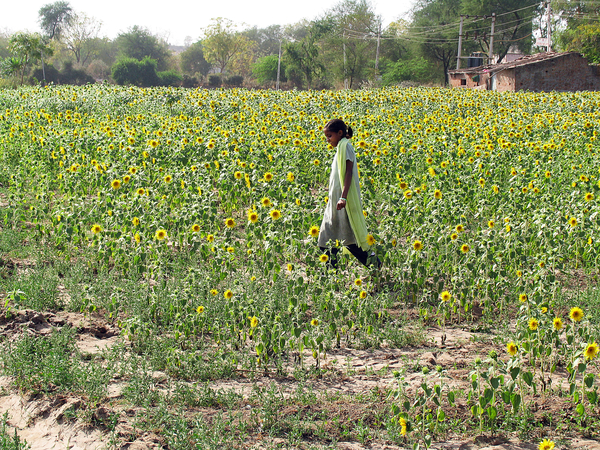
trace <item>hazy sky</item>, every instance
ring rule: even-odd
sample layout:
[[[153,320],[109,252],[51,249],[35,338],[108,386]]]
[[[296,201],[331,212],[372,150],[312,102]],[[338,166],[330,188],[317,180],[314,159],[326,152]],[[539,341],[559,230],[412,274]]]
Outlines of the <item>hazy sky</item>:
[[[101,35],[113,38],[133,25],[137,25],[147,28],[153,33],[165,37],[171,44],[182,45],[186,36],[190,36],[194,42],[200,37],[202,28],[207,26],[212,18],[225,17],[240,25],[264,27],[277,24],[282,25],[291,24],[304,19],[314,19],[339,2],[339,0],[305,0],[283,1],[266,0],[255,2],[247,0],[207,0],[201,1],[179,0],[158,1],[155,7],[151,2],[124,0],[67,0],[76,13],[83,13],[102,22]],[[0,31],[7,31],[11,33],[17,31],[39,31],[38,12],[41,7],[54,2],[54,0],[23,0],[4,2],[0,19]],[[401,17],[405,17],[415,0],[370,0],[376,12],[382,17],[384,26]]]

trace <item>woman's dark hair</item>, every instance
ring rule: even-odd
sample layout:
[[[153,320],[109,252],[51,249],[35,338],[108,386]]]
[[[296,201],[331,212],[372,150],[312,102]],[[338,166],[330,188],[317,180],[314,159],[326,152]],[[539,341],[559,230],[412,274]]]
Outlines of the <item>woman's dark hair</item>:
[[[338,131],[342,131],[344,136],[349,139],[353,136],[353,131],[351,127],[347,126],[343,120],[339,119],[332,119],[324,126],[323,131],[330,131],[336,134]]]

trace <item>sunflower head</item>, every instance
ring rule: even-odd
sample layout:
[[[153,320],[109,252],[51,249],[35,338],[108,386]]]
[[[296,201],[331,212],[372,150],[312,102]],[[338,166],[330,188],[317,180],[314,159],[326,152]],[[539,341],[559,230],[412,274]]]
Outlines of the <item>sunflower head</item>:
[[[538,329],[539,323],[539,321],[535,318],[530,318],[528,322],[528,326],[530,330],[534,331]]]
[[[569,315],[570,319],[575,322],[579,322],[583,319],[584,315],[583,310],[578,307],[574,307],[570,309]]]
[[[587,346],[584,353],[587,360],[591,360],[595,358],[599,352],[599,348],[596,342],[591,343],[587,345]]]

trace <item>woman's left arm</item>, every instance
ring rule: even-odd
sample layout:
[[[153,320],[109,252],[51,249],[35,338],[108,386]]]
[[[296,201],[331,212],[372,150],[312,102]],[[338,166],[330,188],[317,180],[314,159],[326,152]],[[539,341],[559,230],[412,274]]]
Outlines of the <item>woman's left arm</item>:
[[[344,180],[344,184],[342,194],[342,198],[339,199],[336,206],[337,210],[341,210],[346,206],[347,202],[347,196],[349,192],[352,180],[353,166],[353,161],[349,160],[346,160],[346,170]]]

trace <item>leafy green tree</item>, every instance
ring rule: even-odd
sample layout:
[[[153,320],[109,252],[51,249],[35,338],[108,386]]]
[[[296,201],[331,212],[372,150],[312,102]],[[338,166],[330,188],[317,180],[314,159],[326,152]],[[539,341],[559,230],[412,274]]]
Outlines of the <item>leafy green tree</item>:
[[[67,1],[58,1],[41,7],[38,13],[40,26],[44,33],[45,37],[51,40],[54,39],[60,40],[63,30],[70,22],[73,16],[73,10]]]
[[[253,75],[259,83],[263,84],[268,82],[277,80],[277,75],[279,59],[278,55],[270,55],[259,58],[252,68]],[[288,80],[283,75],[285,72],[285,67],[283,62],[280,69],[280,81],[284,82]]]
[[[15,57],[8,57],[0,60],[0,67],[1,73],[3,77],[12,77],[16,78],[20,73],[23,67],[23,63],[19,58]]]
[[[245,57],[245,54],[251,50],[251,41],[244,35],[237,31],[237,25],[228,19],[220,17],[213,20],[211,24],[204,29],[204,33],[203,46],[204,56],[208,62],[216,66],[221,73],[226,73],[228,68],[234,64],[236,59],[241,59]]]
[[[443,72],[444,84],[448,85],[448,77],[447,73],[450,66],[456,60],[458,35],[458,24],[460,20],[460,0],[418,0],[413,13],[413,21],[409,29],[410,36],[417,44],[420,51],[427,59],[438,62]]]
[[[383,85],[392,85],[397,84],[403,81],[427,82],[432,80],[432,74],[434,73],[432,63],[421,56],[408,59],[401,59],[395,62],[389,64],[382,76]]]
[[[596,22],[589,24],[581,24],[572,32],[572,40],[568,43],[567,48],[568,51],[576,51],[580,53],[591,63],[596,64],[600,63],[600,22]]]
[[[585,55],[591,61],[595,59],[593,55],[594,28],[598,21],[597,19],[600,15],[600,3],[581,0],[572,0],[568,2],[556,0],[552,2],[552,12],[558,16],[558,20],[553,23],[553,48],[568,51],[578,51]]]
[[[328,73],[336,75],[337,80],[347,81],[347,87],[351,88],[374,75],[377,44],[380,20],[374,12],[370,3],[366,0],[342,0],[325,14],[332,22],[335,31],[324,36],[322,47]]]
[[[112,68],[112,77],[115,82],[120,85],[130,84],[135,86],[146,87],[155,86],[159,84],[159,78],[157,74],[157,62],[149,57],[145,57],[140,61],[134,58],[124,58],[115,63]]]
[[[400,19],[389,24],[382,34],[384,38],[381,41],[381,57],[386,58],[390,61],[395,62],[405,57],[410,51],[410,39],[408,36],[409,24],[406,20]]]
[[[42,37],[38,33],[30,34],[31,33],[18,32],[11,36],[9,43],[9,48],[11,51],[19,61],[21,66],[21,74],[20,81],[23,85],[25,71],[29,63],[42,57],[42,52],[47,55],[51,55],[53,50],[44,44]]]
[[[319,39],[332,30],[332,23],[326,19],[313,21],[301,28],[293,31],[297,37],[296,40],[286,43],[284,47],[286,66],[286,75],[288,79],[294,80],[298,83],[304,83],[308,89],[312,88],[314,80],[324,72],[325,68],[323,63],[320,59],[320,46]]]
[[[211,66],[204,57],[203,46],[202,42],[197,42],[192,44],[180,54],[180,63],[182,71],[187,74],[192,75],[199,73],[205,76],[210,72]]]
[[[531,52],[534,19],[539,16],[541,3],[537,0],[462,0],[461,13],[471,16],[490,16],[495,13],[495,23],[493,52],[498,55],[499,63],[503,60],[512,45],[527,53]],[[491,25],[491,18],[484,21],[469,21],[464,27],[464,33],[468,32],[470,37],[475,38],[482,52],[489,53]]]
[[[118,59],[125,58],[132,58],[140,61],[147,57],[156,61],[158,70],[166,70],[169,65],[171,52],[168,49],[168,44],[164,41],[155,36],[147,29],[136,25],[128,29],[127,32],[119,34],[116,39],[118,50]]]

